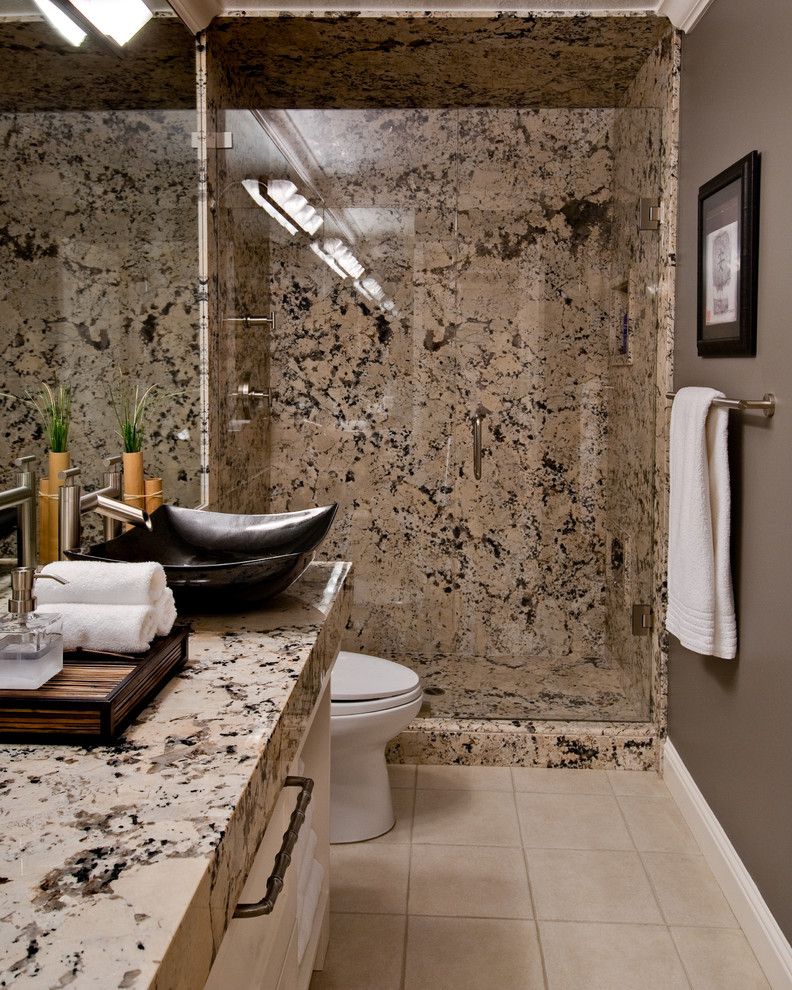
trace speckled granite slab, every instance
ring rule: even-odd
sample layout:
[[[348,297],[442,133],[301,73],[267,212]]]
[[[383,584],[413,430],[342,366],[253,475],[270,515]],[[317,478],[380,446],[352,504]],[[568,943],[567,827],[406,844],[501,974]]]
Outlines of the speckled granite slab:
[[[202,988],[288,767],[338,645],[349,611],[350,563],[313,563],[301,580],[264,610],[240,615],[205,617],[196,621],[187,668],[169,684],[116,745],[90,749],[64,746],[0,746],[0,986],[128,988]]]

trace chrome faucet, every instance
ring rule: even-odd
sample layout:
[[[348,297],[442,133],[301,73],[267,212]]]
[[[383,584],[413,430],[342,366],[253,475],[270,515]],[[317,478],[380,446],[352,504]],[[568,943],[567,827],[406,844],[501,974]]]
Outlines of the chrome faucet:
[[[70,468],[58,473],[63,483],[59,490],[59,558],[64,559],[66,551],[78,548],[81,540],[82,524],[81,517],[85,512],[96,511],[104,518],[104,536],[106,541],[118,536],[122,522],[152,530],[151,518],[146,511],[128,505],[120,499],[122,491],[122,476],[119,468],[121,457],[112,457],[105,460],[104,488],[83,495],[79,481],[80,468]]]
[[[30,455],[16,459],[15,464],[18,469],[15,476],[16,486],[0,493],[0,508],[18,508],[18,567],[35,569],[37,561],[37,536],[36,523],[37,479],[33,464],[36,458]]]

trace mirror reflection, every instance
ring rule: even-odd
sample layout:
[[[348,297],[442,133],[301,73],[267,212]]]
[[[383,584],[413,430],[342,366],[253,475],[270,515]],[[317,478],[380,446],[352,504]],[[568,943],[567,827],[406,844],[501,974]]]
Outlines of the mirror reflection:
[[[164,501],[190,506],[201,503],[201,403],[199,373],[197,159],[191,135],[196,131],[195,54],[191,34],[174,17],[155,17],[139,29],[120,54],[105,50],[92,36],[73,46],[30,4],[0,18],[0,309],[5,358],[0,375],[0,464],[7,483],[16,456],[35,454],[41,475],[49,473],[46,454],[50,442],[40,417],[24,398],[44,386],[68,388],[72,404],[66,452],[88,488],[99,485],[104,469],[101,458],[122,452],[122,437],[112,402],[154,386],[143,415],[141,447],[146,477],[161,478]]]

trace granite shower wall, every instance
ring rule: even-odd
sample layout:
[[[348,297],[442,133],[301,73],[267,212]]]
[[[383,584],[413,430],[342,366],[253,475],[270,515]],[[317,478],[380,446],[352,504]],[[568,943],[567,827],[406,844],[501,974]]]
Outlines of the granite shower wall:
[[[637,147],[621,110],[496,110],[294,111],[289,116],[318,163],[318,185],[330,213],[342,218],[365,265],[375,270],[398,307],[395,319],[377,313],[303,248],[272,249],[272,293],[281,321],[273,340],[272,508],[276,510],[340,501],[339,520],[322,552],[355,559],[357,600],[345,645],[409,662],[445,692],[449,715],[511,718],[532,715],[628,718],[644,716],[648,689],[636,683],[635,662],[612,647],[605,549],[620,507],[609,498],[616,473],[607,429],[613,400],[614,278],[629,263],[614,255],[612,224],[637,203],[614,204],[614,192],[627,183]],[[627,451],[646,442],[634,474],[646,489],[639,499],[651,522],[652,416],[648,435],[618,436]],[[471,416],[484,415],[484,473],[480,483],[472,477]],[[636,369],[645,387],[645,361]],[[633,553],[652,553],[636,541]]]
[[[271,224],[263,210],[254,203],[240,183],[243,179],[266,175],[283,168],[278,155],[250,111],[229,108],[230,81],[228,70],[218,59],[209,59],[204,74],[208,134],[231,134],[232,147],[209,147],[207,175],[209,298],[208,358],[209,396],[209,507],[219,511],[246,513],[268,512],[271,462],[268,409],[261,403],[254,403],[247,413],[235,395],[238,386],[247,381],[256,391],[269,389],[270,324],[232,322],[248,316],[268,317],[270,309],[269,269]]]
[[[116,373],[133,382],[158,383],[168,398],[153,406],[146,444],[147,473],[163,476],[166,500],[194,506],[200,500],[199,397],[196,283],[198,249],[195,222],[196,164],[189,136],[195,128],[195,113],[189,110],[0,113],[0,255],[0,315],[5,343],[0,392],[23,395],[25,387],[58,379],[73,385],[74,421],[70,443],[73,463],[81,467],[85,483],[96,484],[102,471],[101,457],[121,451],[106,387]],[[24,404],[2,398],[3,430],[0,434],[0,464],[10,465],[16,455],[44,452],[44,441],[36,420]]]

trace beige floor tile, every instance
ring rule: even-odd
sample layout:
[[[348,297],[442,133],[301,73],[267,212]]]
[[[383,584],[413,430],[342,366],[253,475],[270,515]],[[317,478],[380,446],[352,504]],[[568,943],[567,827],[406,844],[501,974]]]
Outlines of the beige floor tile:
[[[637,852],[624,851],[528,849],[527,856],[537,918],[553,920],[663,924],[663,920]]]
[[[427,789],[450,789],[512,791],[512,784],[509,767],[470,766],[454,765],[444,766],[422,765],[417,768],[417,787]]]
[[[630,832],[639,851],[671,852],[698,854],[700,850],[693,836],[671,797],[622,796],[617,798],[626,818]]]
[[[531,793],[517,793],[516,798],[523,843],[526,848],[633,849],[633,844],[627,831],[615,797],[611,795]]]
[[[615,794],[619,795],[646,796],[669,796],[669,792],[665,783],[658,773],[650,771],[633,771],[617,770],[606,772]]]
[[[411,788],[392,788],[392,797],[396,823],[388,833],[369,841],[380,844],[409,843],[411,839],[415,792]]]
[[[513,795],[509,792],[455,790],[443,789],[431,790],[417,789],[413,828],[413,843],[461,844],[507,846],[520,846],[520,840]]]
[[[740,928],[715,878],[703,857],[668,853],[647,852],[642,854],[666,921],[669,925],[732,928]]]
[[[331,877],[330,905],[333,912],[405,914],[406,910],[410,847],[406,844],[353,843],[332,846],[330,859]]]
[[[391,788],[413,788],[415,784],[416,774],[416,766],[409,764],[388,764],[388,772]]]
[[[516,990],[542,990],[544,985],[539,951],[533,922],[510,920],[455,918],[409,917],[408,926],[405,990]]]
[[[330,921],[330,943],[323,971],[314,973],[310,986],[311,990],[376,990],[400,990],[404,942],[406,931],[406,918],[388,915],[332,914]]]
[[[412,849],[408,910],[410,914],[527,919],[533,915],[522,850],[515,848],[464,846],[416,845]]]
[[[769,990],[769,985],[744,935],[740,932],[709,929],[685,928],[673,928],[672,933],[687,971],[693,990]]]
[[[552,768],[529,768],[513,767],[511,771],[516,791],[551,793],[612,794],[606,771],[600,770],[582,770],[567,768],[558,769]]]
[[[579,924],[563,922],[540,922],[540,934],[550,990],[661,990],[687,990],[688,983],[668,930],[660,926],[608,924]]]

